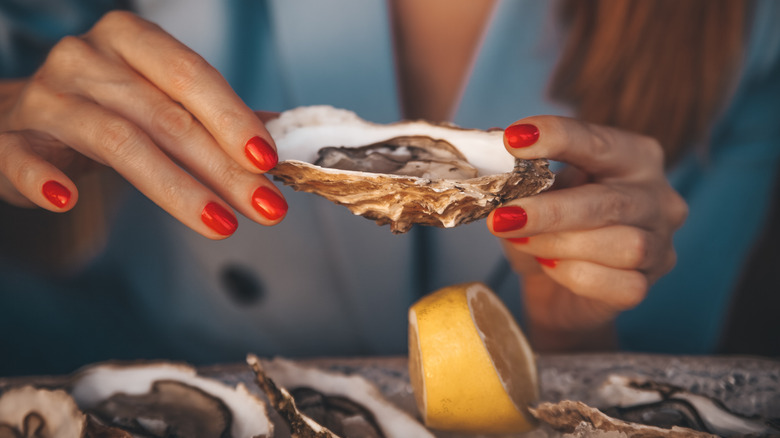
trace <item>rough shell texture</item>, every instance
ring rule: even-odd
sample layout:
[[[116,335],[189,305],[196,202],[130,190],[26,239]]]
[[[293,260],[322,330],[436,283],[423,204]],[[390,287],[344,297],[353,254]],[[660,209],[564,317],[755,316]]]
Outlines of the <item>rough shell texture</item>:
[[[615,432],[623,436],[641,438],[659,437],[676,438],[716,438],[716,435],[680,427],[675,427],[668,429],[617,420],[606,415],[597,409],[578,401],[565,400],[557,403],[544,402],[535,408],[530,409],[532,414],[538,419],[565,433],[575,433],[579,436],[599,436],[597,432]]]
[[[361,119],[352,112],[323,106],[297,108],[283,113],[278,118],[269,122],[267,126],[277,145],[280,162],[270,173],[280,180],[296,189],[317,194],[348,208],[355,214],[374,220],[381,225],[390,224],[394,233],[406,232],[415,224],[449,228],[485,217],[492,210],[506,201],[539,193],[552,185],[553,177],[546,160],[516,160],[505,151],[502,131],[485,131],[460,128],[452,125],[435,125],[421,121],[408,121],[384,125],[371,123]],[[458,180],[450,179],[435,179],[324,168],[314,165],[319,149],[326,147],[358,147],[385,142],[400,137],[421,139],[421,143],[442,139],[457,148],[480,173],[476,178]]]
[[[84,436],[86,417],[78,408],[74,400],[63,390],[51,390],[26,386],[7,390],[0,397],[0,437],[30,437],[45,438],[72,437],[76,438]]]

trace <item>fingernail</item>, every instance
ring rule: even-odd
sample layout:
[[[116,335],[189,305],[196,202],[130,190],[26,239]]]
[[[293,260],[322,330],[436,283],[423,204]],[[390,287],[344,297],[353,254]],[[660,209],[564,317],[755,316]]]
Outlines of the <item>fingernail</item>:
[[[505,138],[508,145],[513,148],[521,148],[531,146],[538,141],[540,134],[539,130],[535,125],[529,124],[520,124],[507,127],[504,133]]]
[[[255,136],[246,143],[245,149],[245,153],[248,159],[258,168],[263,171],[268,171],[275,167],[278,161],[278,156],[276,152],[266,140],[258,136]]]
[[[204,223],[219,234],[227,236],[233,234],[237,228],[238,224],[236,217],[229,211],[220,205],[214,202],[209,202],[203,209],[201,217]]]
[[[288,209],[288,205],[285,200],[274,191],[267,187],[260,187],[255,190],[252,196],[252,205],[261,215],[270,220],[275,220],[284,216]]]
[[[552,259],[547,259],[539,257],[536,257],[537,262],[544,266],[551,268],[555,268],[557,266],[558,260]]]
[[[527,223],[527,214],[523,208],[516,206],[508,206],[506,207],[500,207],[494,210],[493,219],[493,230],[496,232],[503,232],[515,230],[522,228]]]
[[[56,206],[60,208],[64,207],[68,202],[71,196],[71,192],[66,187],[54,180],[50,180],[43,184],[42,192],[46,199]]]
[[[525,244],[529,242],[529,237],[521,237],[517,238],[511,238],[505,239],[512,243],[519,244]]]

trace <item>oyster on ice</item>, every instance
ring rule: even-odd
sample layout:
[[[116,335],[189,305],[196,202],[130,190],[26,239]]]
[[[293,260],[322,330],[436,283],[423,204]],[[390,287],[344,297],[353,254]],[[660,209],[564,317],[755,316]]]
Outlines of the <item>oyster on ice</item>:
[[[466,129],[451,125],[437,125],[422,121],[406,121],[390,124],[376,124],[363,120],[351,111],[325,106],[310,106],[286,111],[266,125],[277,146],[280,163],[268,173],[295,189],[317,194],[381,225],[390,224],[394,233],[407,232],[414,223],[449,228],[485,217],[496,207],[506,201],[539,193],[552,185],[553,177],[546,160],[515,160],[503,147],[503,132]]]

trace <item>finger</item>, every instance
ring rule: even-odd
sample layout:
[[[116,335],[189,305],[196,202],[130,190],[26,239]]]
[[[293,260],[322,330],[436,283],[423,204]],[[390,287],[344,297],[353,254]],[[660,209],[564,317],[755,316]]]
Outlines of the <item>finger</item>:
[[[127,12],[111,12],[89,34],[100,36],[94,38],[97,44],[106,44],[129,65],[175,101],[181,103],[210,133],[231,158],[251,172],[265,172],[274,167],[278,159],[274,143],[261,121],[235,93],[221,74],[200,56],[155,25]]]
[[[255,110],[254,112],[257,117],[265,124],[271,120],[278,118],[280,114],[279,112],[271,112],[267,111]]]
[[[240,166],[222,150],[205,128],[193,118],[189,112],[137,74],[110,66],[104,66],[105,70],[119,81],[95,83],[87,92],[99,104],[111,109],[134,123],[147,133],[157,145],[180,165],[245,216],[264,225],[272,225],[280,222],[287,212],[287,204],[281,193],[265,176],[252,173]],[[134,99],[143,104],[127,105]]]
[[[3,190],[2,197],[7,201],[19,206],[28,207],[30,203],[53,212],[64,212],[70,210],[78,202],[78,191],[74,183],[61,171],[34,152],[29,142],[23,134],[12,132],[0,133],[0,174],[7,183],[0,186],[12,186],[14,190]]]
[[[664,259],[670,256],[666,251],[668,246],[665,239],[655,238],[652,233],[635,227],[623,226],[612,226],[584,231],[549,233],[522,238],[504,239],[517,250],[546,259],[587,261],[609,267],[620,269],[645,271],[649,269],[655,269],[660,266],[666,267],[669,263]]]
[[[641,273],[633,270],[622,270],[608,267],[590,262],[574,260],[555,260],[539,259],[540,266],[548,276],[577,295],[599,301],[611,306],[616,310],[628,310],[639,304],[646,296],[649,285],[647,277]]]
[[[630,225],[645,229],[652,229],[659,214],[646,190],[637,187],[596,184],[588,184],[570,189],[545,192],[534,196],[510,201],[490,213],[487,223],[491,232],[499,237],[524,237],[547,233],[595,229],[615,225]]]
[[[615,177],[637,177],[646,175],[650,172],[657,173],[663,171],[663,150],[654,139],[614,128],[591,124],[574,119],[555,116],[534,116],[519,120],[505,130],[504,142],[507,149],[515,157],[523,159],[546,158],[571,164],[589,174],[604,178]]]
[[[75,96],[67,95],[53,102],[50,111],[56,116],[48,118],[47,131],[58,140],[91,157],[113,168],[127,180],[155,203],[190,228],[211,239],[222,239],[232,234],[238,226],[236,218],[229,207],[216,195],[169,159],[138,126],[105,108]],[[74,120],[79,124],[79,129],[73,129]]]

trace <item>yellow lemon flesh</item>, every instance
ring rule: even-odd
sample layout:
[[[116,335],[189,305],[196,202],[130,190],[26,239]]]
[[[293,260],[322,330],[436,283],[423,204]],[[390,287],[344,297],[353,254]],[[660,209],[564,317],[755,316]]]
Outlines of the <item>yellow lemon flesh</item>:
[[[443,430],[479,433],[517,433],[533,429],[536,425],[525,407],[538,398],[538,382],[534,355],[526,339],[511,314],[497,296],[482,283],[468,283],[441,289],[419,300],[409,309],[409,361],[410,377],[417,405],[427,426]]]

